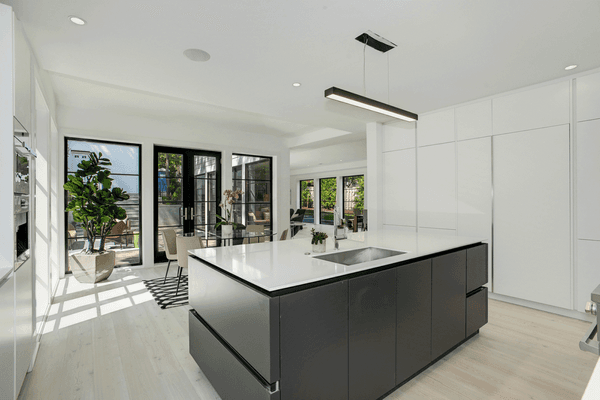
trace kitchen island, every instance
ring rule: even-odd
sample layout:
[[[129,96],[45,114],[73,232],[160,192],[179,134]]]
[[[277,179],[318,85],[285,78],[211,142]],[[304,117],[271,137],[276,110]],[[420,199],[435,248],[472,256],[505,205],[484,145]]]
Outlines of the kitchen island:
[[[479,239],[450,236],[424,235],[386,231],[357,233],[340,242],[340,250],[334,250],[330,241],[327,254],[342,254],[347,251],[370,247],[397,251],[401,254],[350,265],[327,261],[315,257],[308,239],[194,250],[190,252],[189,268],[190,330],[190,353],[223,399],[328,399],[376,399],[384,397],[478,332],[487,320],[487,248]]]

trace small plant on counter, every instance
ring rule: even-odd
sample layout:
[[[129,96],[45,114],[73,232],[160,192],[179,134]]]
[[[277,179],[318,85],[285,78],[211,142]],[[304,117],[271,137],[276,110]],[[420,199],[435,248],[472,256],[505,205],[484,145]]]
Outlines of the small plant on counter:
[[[311,245],[312,244],[314,245],[319,244],[323,244],[323,241],[328,238],[328,235],[324,232],[316,232],[314,228],[313,227],[311,231],[312,237]]]

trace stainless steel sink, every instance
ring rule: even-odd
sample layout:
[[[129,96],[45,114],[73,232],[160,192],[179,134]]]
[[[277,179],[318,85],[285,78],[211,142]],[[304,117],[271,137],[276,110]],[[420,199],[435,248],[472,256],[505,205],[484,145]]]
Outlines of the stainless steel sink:
[[[337,252],[318,256],[314,256],[314,258],[326,261],[347,265],[352,265],[372,261],[394,256],[405,254],[406,252],[390,250],[376,247],[368,247],[357,249]]]

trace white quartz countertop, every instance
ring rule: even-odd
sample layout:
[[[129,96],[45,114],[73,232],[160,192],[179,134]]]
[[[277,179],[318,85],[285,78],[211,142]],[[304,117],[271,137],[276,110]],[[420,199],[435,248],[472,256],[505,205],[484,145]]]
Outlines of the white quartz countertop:
[[[310,238],[300,238],[290,240],[191,250],[189,253],[245,281],[266,291],[271,292],[346,275],[441,252],[484,241],[480,238],[408,233],[393,231],[351,233],[348,239],[339,241],[339,250],[334,250],[333,239],[327,239],[327,253],[313,254]],[[376,247],[407,252],[404,254],[348,266],[314,258],[313,256],[361,248]],[[193,263],[188,267],[193,268]]]

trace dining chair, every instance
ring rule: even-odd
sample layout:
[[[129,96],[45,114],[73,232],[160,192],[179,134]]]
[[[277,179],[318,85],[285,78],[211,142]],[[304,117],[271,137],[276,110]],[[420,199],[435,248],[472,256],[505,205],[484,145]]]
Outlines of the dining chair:
[[[188,250],[196,249],[205,247],[201,237],[197,236],[177,236],[176,239],[177,248],[178,272],[178,279],[176,293],[177,296],[182,274],[183,269],[188,267]]]
[[[164,279],[163,284],[167,282],[166,281],[171,262],[178,259],[177,258],[176,230],[172,229],[162,229],[161,232],[163,239],[165,254],[168,260],[168,264]]]
[[[259,225],[255,224],[253,225],[247,225],[246,228],[246,232],[251,233],[263,233],[264,231],[264,225]],[[244,238],[243,240],[243,244],[247,244],[250,243],[249,238]],[[261,237],[257,238],[257,243],[262,241],[263,243],[264,241],[264,237],[260,238]]]
[[[286,240],[288,231],[288,229],[285,229],[282,233],[281,238],[280,236],[280,241]]]

